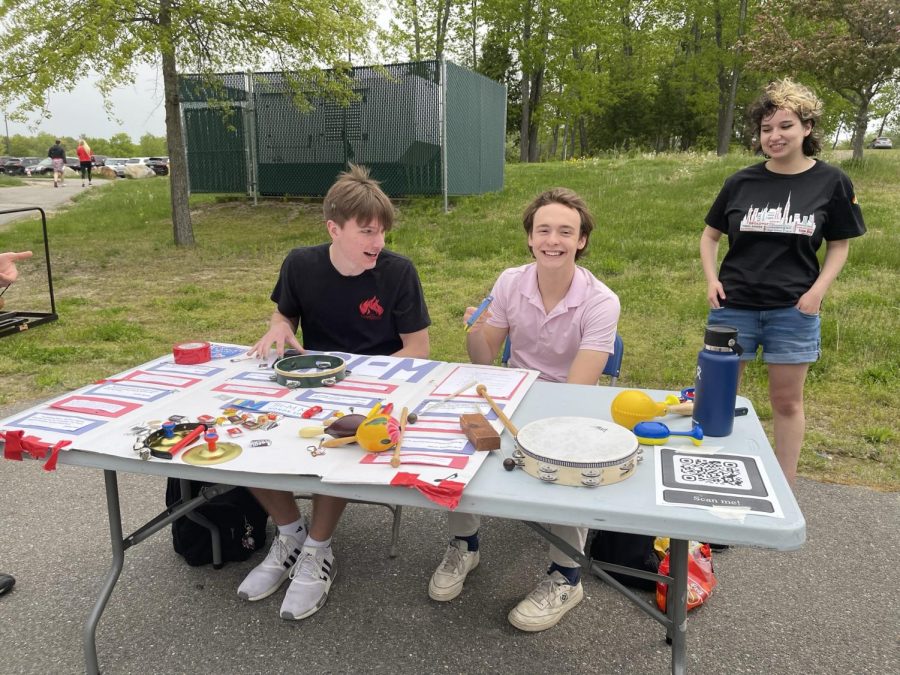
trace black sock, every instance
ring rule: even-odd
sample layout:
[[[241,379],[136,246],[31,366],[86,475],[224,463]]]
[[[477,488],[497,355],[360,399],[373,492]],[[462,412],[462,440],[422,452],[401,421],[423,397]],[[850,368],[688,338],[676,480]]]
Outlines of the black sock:
[[[466,536],[457,536],[453,538],[466,542],[468,547],[468,552],[474,552],[478,551],[479,547],[479,542],[478,531],[472,535]]]
[[[565,567],[553,562],[550,566],[547,573],[552,575],[552,572],[556,571],[563,575],[568,581],[570,585],[574,586],[579,583],[581,575],[581,567]]]

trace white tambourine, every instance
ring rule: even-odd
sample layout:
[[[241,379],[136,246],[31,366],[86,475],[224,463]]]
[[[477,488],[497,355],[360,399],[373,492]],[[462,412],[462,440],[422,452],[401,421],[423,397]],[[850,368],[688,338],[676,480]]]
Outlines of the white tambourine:
[[[592,487],[619,482],[631,476],[640,460],[640,446],[634,434],[623,426],[601,419],[578,417],[554,417],[535,421],[521,428],[516,438],[517,449],[513,454],[516,463],[531,475],[543,481],[562,485]]]

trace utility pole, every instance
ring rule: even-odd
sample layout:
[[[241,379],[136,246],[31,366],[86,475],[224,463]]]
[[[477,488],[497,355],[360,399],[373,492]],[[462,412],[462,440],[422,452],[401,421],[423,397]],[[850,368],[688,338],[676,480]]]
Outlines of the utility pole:
[[[8,118],[6,113],[4,111],[4,117],[6,137],[6,151],[7,155],[11,155],[11,147],[8,126]]]

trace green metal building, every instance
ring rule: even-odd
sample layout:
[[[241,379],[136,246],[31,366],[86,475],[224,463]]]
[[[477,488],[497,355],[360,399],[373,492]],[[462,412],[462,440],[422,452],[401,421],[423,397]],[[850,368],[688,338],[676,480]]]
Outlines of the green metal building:
[[[349,162],[367,166],[389,196],[434,194],[465,195],[500,190],[503,186],[506,98],[505,86],[450,62],[431,61],[356,68],[347,71],[354,95],[346,105],[324,95],[315,85],[292,85],[290,73],[230,73],[217,76],[215,86],[197,75],[182,75],[180,89],[191,192],[240,192],[255,196],[322,196]],[[294,102],[294,91],[303,91],[307,104],[301,108]],[[329,72],[319,75],[327,81]]]

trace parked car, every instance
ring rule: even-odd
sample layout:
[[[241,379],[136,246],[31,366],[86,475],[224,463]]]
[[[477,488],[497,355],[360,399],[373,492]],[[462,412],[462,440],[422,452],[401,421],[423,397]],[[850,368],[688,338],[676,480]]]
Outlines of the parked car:
[[[892,142],[891,138],[887,137],[877,137],[870,142],[869,147],[873,149],[892,149]]]
[[[161,175],[163,176],[168,175],[169,171],[168,162],[168,157],[148,157],[144,163],[152,169],[157,175]]]
[[[24,157],[22,158],[14,159],[7,161],[3,168],[3,172],[9,175],[26,175],[26,169],[36,164],[40,161],[40,157]]]
[[[25,176],[25,167],[31,166],[38,163],[41,158],[39,157],[14,157],[8,160],[4,164],[0,164],[0,172],[8,174],[11,176]]]
[[[42,159],[33,165],[26,167],[25,171],[28,176],[52,174],[52,160],[48,157]]]
[[[104,165],[113,169],[119,178],[125,178],[125,173],[124,168],[126,160],[125,158],[115,158],[107,157],[104,161]]]
[[[92,155],[93,165],[95,167],[99,167],[104,165],[107,157],[103,155]]]

